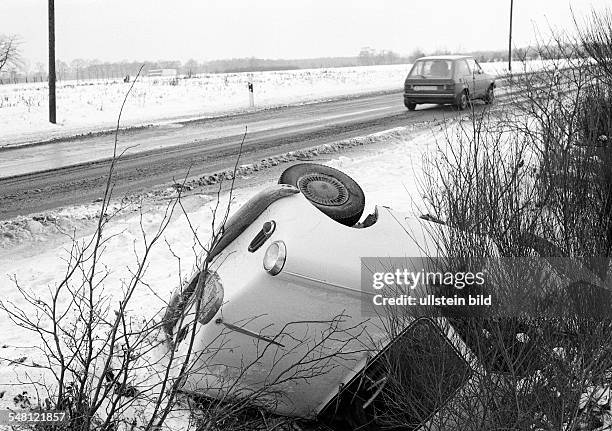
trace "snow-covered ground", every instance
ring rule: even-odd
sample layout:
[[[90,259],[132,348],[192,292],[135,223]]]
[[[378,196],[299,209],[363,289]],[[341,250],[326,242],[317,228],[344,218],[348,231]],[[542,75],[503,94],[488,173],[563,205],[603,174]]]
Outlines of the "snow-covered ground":
[[[71,240],[57,231],[71,232],[76,228],[77,240],[85,239],[93,228],[98,210],[98,203],[87,206],[58,210],[35,216],[22,217],[0,224],[0,287],[4,295],[26,311],[28,306],[17,294],[12,276],[23,286],[43,296],[60,281],[66,270],[66,261]],[[415,176],[419,173],[422,153],[432,145],[436,131],[429,130],[418,132],[406,129],[395,129],[363,138],[363,144],[350,151],[330,156],[325,163],[347,173],[358,181],[366,193],[366,213],[371,212],[375,204],[390,205],[396,210],[409,212],[414,209],[413,199],[418,196]],[[136,318],[151,318],[160,310],[182,278],[189,275],[195,263],[197,246],[188,219],[197,230],[200,239],[206,241],[211,233],[212,214],[211,210],[216,201],[214,194],[196,193],[183,198],[186,215],[178,211],[150,256],[148,270],[143,280],[150,288],[143,287],[136,291],[129,314]],[[163,218],[166,202],[158,200],[143,207],[142,219],[139,210],[127,211],[109,223],[106,235],[110,238],[101,262],[110,272],[104,283],[105,294],[118,298],[122,296],[122,282],[130,278],[130,269],[136,266],[135,251],[142,252],[141,224],[146,235],[153,235]],[[46,362],[36,347],[40,342],[34,335],[12,325],[3,313],[0,317],[0,394],[0,408],[15,407],[14,398],[25,391],[34,399],[33,388],[24,383],[29,378],[37,379],[42,370],[28,367]],[[277,181],[278,173],[288,166],[279,165],[264,171],[242,174],[238,180],[240,185],[233,193],[232,212],[261,188]],[[221,202],[226,203],[229,195],[225,192],[220,195]]]
[[[410,69],[410,64],[396,65],[351,67],[245,73],[201,74],[189,79],[161,77],[140,77],[128,98],[122,119],[122,127],[145,125],[184,118],[194,118],[249,110],[249,97],[247,87],[249,80],[253,82],[256,109],[303,103],[343,96],[390,90],[401,90],[405,77]],[[57,88],[57,125],[48,123],[48,86],[44,83],[35,83],[11,85],[0,85],[0,147],[16,143],[24,143],[93,132],[115,128],[118,111],[131,84],[118,80],[70,81],[59,82]],[[507,63],[483,63],[483,68],[496,76],[504,72]],[[519,71],[521,66],[518,62],[514,67]]]

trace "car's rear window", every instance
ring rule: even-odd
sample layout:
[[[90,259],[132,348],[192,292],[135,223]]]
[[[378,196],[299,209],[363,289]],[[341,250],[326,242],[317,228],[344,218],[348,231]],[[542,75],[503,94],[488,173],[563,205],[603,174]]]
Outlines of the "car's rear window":
[[[418,78],[451,78],[452,74],[452,61],[440,59],[434,59],[430,60],[421,60],[416,62],[409,74],[409,77]]]

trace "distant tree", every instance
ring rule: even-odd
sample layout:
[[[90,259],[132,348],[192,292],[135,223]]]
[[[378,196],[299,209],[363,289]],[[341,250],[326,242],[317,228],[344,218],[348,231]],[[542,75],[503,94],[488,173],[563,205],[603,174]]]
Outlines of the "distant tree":
[[[57,80],[60,81],[65,80],[67,77],[67,73],[69,69],[69,68],[68,64],[64,61],[60,60],[56,60],[55,65],[56,63]]]
[[[431,55],[449,55],[453,53],[447,48],[439,48],[435,50]]]
[[[384,50],[377,51],[369,47],[363,47],[360,51],[358,57],[358,64],[366,66],[371,65],[390,64],[394,64],[399,63],[403,60],[398,54],[390,50]]]
[[[123,60],[117,64],[116,67],[118,71],[118,75],[119,77],[123,77],[124,79],[130,75],[130,64],[128,60]],[[126,81],[129,82],[129,79]]]
[[[101,72],[100,67],[101,61],[97,59],[92,59],[89,63],[86,68],[87,74],[88,79],[99,79],[100,77]]]
[[[526,61],[527,57],[527,49],[523,48],[515,48],[513,54],[513,58],[519,61],[524,62]],[[555,55],[556,58],[559,55]]]
[[[376,54],[375,59],[375,64],[393,64],[398,62],[399,56],[398,54],[392,51],[388,50],[381,50]]]
[[[0,72],[4,68],[9,66],[17,68],[20,66],[19,41],[18,37],[15,35],[0,35]]]
[[[425,55],[425,54],[422,49],[418,48],[417,48],[409,55],[408,59],[412,62],[421,57],[424,57]]]
[[[47,72],[45,63],[39,62],[37,62],[35,68],[36,74],[38,75],[39,79],[41,82],[45,79]]]
[[[74,71],[74,75],[77,82],[82,78],[83,69],[86,65],[86,61],[82,59],[74,59],[70,64],[71,69]]]
[[[23,58],[20,65],[20,69],[22,73],[23,77],[26,83],[29,82],[30,74],[32,67],[30,60],[24,59]]]
[[[197,61],[193,59],[189,59],[184,65],[185,73],[188,77],[190,77],[194,74],[198,73],[198,71],[199,65]]]
[[[374,60],[375,52],[372,48],[368,47],[363,47],[360,51],[358,56],[359,64],[362,65],[370,65],[374,64]]]
[[[112,68],[110,62],[104,62],[101,66],[102,71],[104,80],[105,79],[108,79],[110,76],[111,78],[111,70]]]

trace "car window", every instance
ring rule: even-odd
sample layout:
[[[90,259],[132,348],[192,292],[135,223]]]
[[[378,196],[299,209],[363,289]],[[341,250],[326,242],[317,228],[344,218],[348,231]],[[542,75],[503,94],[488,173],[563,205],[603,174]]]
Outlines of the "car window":
[[[411,77],[420,78],[450,78],[452,75],[452,63],[450,60],[436,59],[430,60],[420,60],[415,63],[409,75]]]
[[[478,73],[479,70],[481,70],[480,65],[472,58],[468,58],[467,61],[472,72]]]
[[[459,77],[461,77],[472,74],[471,73],[469,67],[465,60],[458,60],[456,64],[457,70],[457,74],[455,74]]]

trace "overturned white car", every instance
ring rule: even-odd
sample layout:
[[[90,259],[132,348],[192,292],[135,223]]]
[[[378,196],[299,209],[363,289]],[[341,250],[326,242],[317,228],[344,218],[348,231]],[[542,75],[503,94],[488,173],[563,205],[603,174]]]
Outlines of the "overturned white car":
[[[228,220],[205,261],[205,270],[196,274],[174,294],[166,314],[165,328],[177,357],[191,356],[191,365],[182,382],[182,392],[218,400],[246,399],[280,414],[312,418],[317,417],[342,424],[349,429],[364,428],[384,417],[386,381],[393,354],[403,360],[401,375],[404,379],[403,429],[418,429],[432,420],[443,405],[456,394],[469,389],[479,362],[445,319],[420,315],[405,306],[399,314],[371,312],[373,293],[362,282],[378,269],[365,267],[361,259],[374,256],[384,269],[388,257],[428,257],[434,244],[426,226],[434,222],[417,217],[398,214],[380,205],[360,223],[365,201],[363,192],[357,183],[338,170],[322,165],[303,163],[289,167],[282,175],[279,183],[255,195]],[[428,381],[415,377],[432,374],[444,383],[434,396],[426,396]],[[415,297],[426,295],[427,291],[415,289]]]
[[[281,175],[280,183],[255,195],[228,220],[218,242],[206,258],[206,270],[194,275],[190,281],[174,295],[167,313],[166,330],[176,341],[177,355],[192,354],[193,364],[182,386],[184,392],[220,399],[249,398],[280,414],[308,417],[325,415],[335,417],[347,411],[345,404],[354,405],[360,414],[349,413],[348,423],[368,422],[365,409],[372,408],[385,383],[378,363],[394,341],[414,337],[447,339],[450,353],[467,350],[448,326],[440,328],[434,320],[417,320],[415,316],[403,316],[401,327],[390,327],[387,317],[365,312],[364,308],[371,300],[371,294],[362,288],[362,257],[423,256],[427,240],[422,219],[395,214],[388,207],[378,207],[360,223],[365,201],[363,191],[351,178],[339,171],[325,166],[305,163],[292,166]],[[456,363],[465,376],[449,381],[448,396],[467,379],[465,356],[455,353]],[[432,404],[430,412],[422,412],[415,424],[431,416],[437,407]],[[351,400],[347,401],[339,395],[351,392]]]

